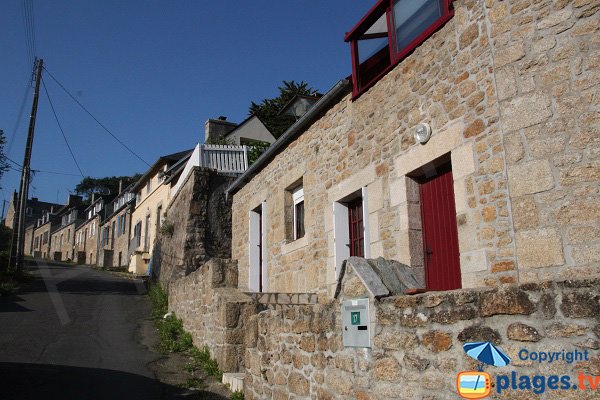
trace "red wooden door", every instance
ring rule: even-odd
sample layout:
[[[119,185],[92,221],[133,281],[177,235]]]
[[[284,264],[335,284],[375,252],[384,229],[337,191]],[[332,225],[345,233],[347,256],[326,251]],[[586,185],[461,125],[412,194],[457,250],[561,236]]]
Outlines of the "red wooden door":
[[[350,256],[364,257],[364,235],[363,212],[363,205],[362,198],[358,198],[348,203],[349,230],[350,248]]]
[[[455,204],[454,200],[452,172],[449,165],[439,171],[437,176],[423,181],[420,185],[420,192],[423,240],[426,286],[430,290],[448,290],[461,288],[461,279]]]
[[[258,242],[259,262],[258,266],[259,276],[259,283],[258,281],[259,292],[263,292],[263,237],[262,232],[263,234],[262,215],[262,208],[258,211],[259,217],[259,223]]]

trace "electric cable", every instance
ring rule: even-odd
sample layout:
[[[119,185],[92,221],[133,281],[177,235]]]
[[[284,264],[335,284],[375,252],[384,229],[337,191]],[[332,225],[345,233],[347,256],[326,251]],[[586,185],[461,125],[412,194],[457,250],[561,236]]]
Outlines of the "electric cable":
[[[56,121],[70,154],[82,177],[85,178],[85,177],[77,161],[70,145],[67,139],[54,107],[48,91],[43,77],[41,82],[43,86],[49,102],[51,108]]]
[[[90,111],[69,92],[47,69],[46,67],[42,67],[47,73],[67,94],[74,101],[95,121],[111,136],[120,144],[133,155],[149,167],[151,167],[151,165],[124,143],[93,115]]]

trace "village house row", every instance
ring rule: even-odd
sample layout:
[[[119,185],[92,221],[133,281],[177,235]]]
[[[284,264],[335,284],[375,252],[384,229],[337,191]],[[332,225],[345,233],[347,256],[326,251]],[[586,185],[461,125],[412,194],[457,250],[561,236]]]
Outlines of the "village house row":
[[[294,98],[282,111],[295,115],[295,122],[276,141],[254,115],[237,126],[220,117],[205,123],[206,137],[231,137],[238,146],[258,140],[273,142],[251,166],[230,156],[211,158],[210,153],[238,150],[203,146],[160,158],[136,183],[112,198],[97,195],[87,207],[72,196],[64,206],[31,201],[26,249],[31,256],[107,266],[128,266],[131,273],[144,274],[150,265],[169,294],[169,309],[181,319],[198,347],[207,346],[223,372],[240,374],[246,399],[351,399],[456,398],[456,373],[475,368],[462,350],[464,342],[499,342],[515,361],[519,348],[529,344],[549,349],[600,348],[600,284],[600,2],[591,0],[484,0],[378,0],[343,38],[349,45],[349,77],[340,79],[323,96]],[[343,304],[368,310],[358,333],[364,342],[356,347],[345,340],[349,315]],[[563,364],[510,365],[525,374],[565,373]],[[599,375],[600,355],[576,367],[587,374]],[[561,398],[581,398],[583,391],[571,391]]]
[[[160,231],[167,206],[172,195],[178,189],[177,180],[188,164],[199,165],[200,149],[204,150],[208,157],[219,155],[232,155],[243,158],[235,170],[225,172],[235,174],[244,171],[247,166],[247,146],[255,142],[271,143],[276,140],[258,117],[252,116],[239,124],[227,121],[225,117],[210,119],[205,123],[205,138],[223,138],[234,145],[218,146],[203,146],[160,157],[142,176],[138,181],[128,187],[124,187],[120,184],[118,193],[106,195],[92,194],[89,204],[85,204],[81,196],[69,195],[65,204],[57,204],[39,201],[36,197],[28,200],[26,212],[25,245],[24,255],[36,258],[113,268],[125,268],[137,275],[147,274],[155,240]],[[18,195],[14,192],[3,224],[12,228],[14,221],[14,208]],[[317,99],[298,97],[293,103],[300,106],[313,103]]]
[[[539,3],[539,14],[522,13],[527,2],[501,2],[497,5],[473,6],[472,2],[424,1],[418,10],[403,11],[403,1],[379,1],[345,37],[351,48],[352,78],[339,81],[320,99],[297,98],[289,108],[299,119],[276,141],[256,116],[236,125],[223,118],[206,121],[206,136],[230,137],[238,144],[251,144],[253,139],[275,143],[228,188],[227,193],[232,200],[232,258],[239,262],[239,287],[252,291],[333,293],[341,264],[350,256],[393,259],[411,267],[425,289],[443,290],[598,275],[600,268],[599,125],[598,66],[600,58],[597,9],[588,2]],[[71,195],[65,205],[44,205],[43,213],[26,227],[26,254],[42,258],[118,267],[129,266],[131,272],[144,274],[174,188],[193,152],[189,150],[159,158],[137,183],[114,196],[95,196],[91,204],[83,207],[80,198]]]

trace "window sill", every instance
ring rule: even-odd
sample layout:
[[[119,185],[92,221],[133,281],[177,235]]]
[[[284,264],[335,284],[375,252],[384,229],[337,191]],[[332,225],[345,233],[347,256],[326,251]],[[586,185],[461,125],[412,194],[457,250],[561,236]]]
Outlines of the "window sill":
[[[306,235],[305,236],[299,239],[284,244],[283,249],[283,254],[288,254],[295,251],[307,246],[308,244],[308,239]]]

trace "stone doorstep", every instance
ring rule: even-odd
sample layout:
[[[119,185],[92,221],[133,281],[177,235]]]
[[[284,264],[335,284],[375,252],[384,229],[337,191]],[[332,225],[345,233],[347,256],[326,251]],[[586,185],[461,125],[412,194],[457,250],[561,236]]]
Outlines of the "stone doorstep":
[[[265,292],[247,292],[245,293],[257,302],[261,304],[290,305],[303,305],[318,304],[318,295],[314,293],[287,293]]]
[[[223,385],[229,385],[229,389],[232,393],[238,391],[243,392],[244,383],[244,379],[245,373],[223,373],[222,380]]]

